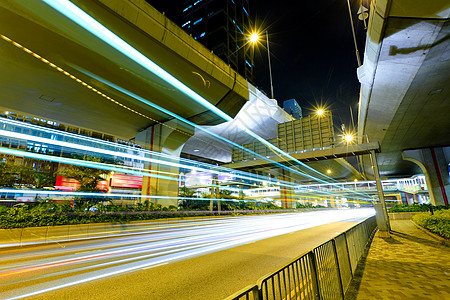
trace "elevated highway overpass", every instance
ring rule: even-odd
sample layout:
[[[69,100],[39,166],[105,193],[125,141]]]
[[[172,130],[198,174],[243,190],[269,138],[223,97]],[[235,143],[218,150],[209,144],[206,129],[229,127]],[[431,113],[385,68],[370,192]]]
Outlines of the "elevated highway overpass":
[[[381,145],[381,152],[378,156],[381,177],[394,177],[411,176],[415,174],[425,174],[430,191],[431,201],[436,204],[447,204],[450,193],[448,166],[450,159],[450,117],[450,64],[449,23],[450,5],[448,1],[442,0],[425,1],[385,0],[372,3],[363,64],[358,70],[358,76],[361,83],[358,130],[360,141],[379,141]],[[364,159],[364,171],[370,176],[372,172],[370,160]]]
[[[0,67],[9,71],[0,73],[0,108],[6,116],[9,110],[18,115],[39,120],[66,124],[81,133],[89,130],[136,142],[150,150],[179,157],[183,145],[194,134],[195,128],[201,125],[215,125],[232,120],[249,99],[249,85],[246,80],[203,46],[144,1],[36,0],[29,1],[9,0],[0,2]],[[163,180],[150,182],[146,179],[142,190],[147,194],[167,194],[177,196],[178,186]],[[178,174],[178,169],[159,164],[148,164],[144,167],[152,172]]]
[[[247,81],[216,56],[144,1],[77,0],[71,1],[23,1],[7,0],[0,3],[1,52],[0,65],[5,72],[0,73],[0,109],[13,111],[27,115],[50,119],[83,128],[92,129],[126,139],[134,138],[136,133],[158,123],[163,123],[174,118],[156,107],[161,107],[196,124],[205,125],[219,124],[227,120],[215,113],[211,107],[215,107],[233,118],[249,98]],[[83,23],[83,17],[86,13],[92,18]]]
[[[217,57],[144,1],[76,0],[34,0],[28,1],[8,0],[0,3],[0,66],[9,72],[0,73],[0,110],[13,112],[17,114],[67,124],[78,128],[96,131],[127,140],[131,139],[149,149],[178,157],[182,151],[188,154],[224,161],[230,158],[231,146],[226,140],[232,141],[236,145],[253,141],[256,135],[262,140],[273,138],[277,123],[289,121],[293,118],[279,107],[274,99],[269,99]],[[173,188],[167,183],[147,183],[142,187],[149,193],[164,193],[177,194],[177,188]],[[348,163],[343,168],[341,163],[333,167],[336,176],[360,176]],[[178,169],[148,164],[144,167],[155,172],[177,173]],[[310,162],[314,168],[319,168],[324,173],[331,161],[324,166],[316,162]],[[248,129],[256,134],[248,135]]]

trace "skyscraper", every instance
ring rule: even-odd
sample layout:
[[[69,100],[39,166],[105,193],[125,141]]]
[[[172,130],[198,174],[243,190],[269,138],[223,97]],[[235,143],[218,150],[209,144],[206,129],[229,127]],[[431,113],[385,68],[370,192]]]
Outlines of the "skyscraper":
[[[194,38],[211,50],[235,70],[249,81],[254,83],[254,75],[253,50],[248,41],[248,36],[251,31],[249,9],[249,0],[185,0],[182,15],[182,22],[181,27]]]
[[[288,99],[290,100],[285,100],[283,103],[283,109],[288,113],[294,117],[296,119],[298,119],[302,118],[302,110],[301,108],[295,99]]]

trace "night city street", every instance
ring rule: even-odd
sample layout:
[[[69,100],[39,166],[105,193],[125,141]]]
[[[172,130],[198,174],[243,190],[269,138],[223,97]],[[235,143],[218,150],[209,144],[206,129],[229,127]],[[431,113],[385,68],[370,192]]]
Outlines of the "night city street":
[[[341,299],[450,299],[450,133],[449,1],[442,0],[321,0],[315,1],[221,0],[0,0],[0,299],[224,299],[228,300]]]

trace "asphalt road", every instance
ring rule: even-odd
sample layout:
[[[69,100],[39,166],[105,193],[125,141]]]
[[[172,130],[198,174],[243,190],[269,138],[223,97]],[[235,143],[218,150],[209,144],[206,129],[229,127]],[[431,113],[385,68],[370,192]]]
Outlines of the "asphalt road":
[[[373,214],[374,210],[360,209],[358,210],[333,210],[284,214],[170,221],[160,224],[156,223],[140,234],[82,241],[11,250],[1,250],[0,255],[0,299],[17,299],[21,298],[36,299],[222,299],[249,284],[255,283],[258,278],[274,270],[296,257],[346,230],[355,224]]]

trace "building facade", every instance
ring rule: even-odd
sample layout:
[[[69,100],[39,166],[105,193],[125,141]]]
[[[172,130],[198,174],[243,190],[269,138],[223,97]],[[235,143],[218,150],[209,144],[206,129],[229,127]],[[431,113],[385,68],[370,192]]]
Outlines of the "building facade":
[[[283,109],[288,113],[294,117],[295,119],[299,119],[302,118],[302,110],[300,106],[296,100],[294,99],[290,99],[283,102]]]
[[[185,0],[182,12],[182,22],[181,27],[195,39],[212,51],[235,70],[250,82],[254,84],[254,50],[248,40],[248,37],[251,31],[251,26],[249,10],[249,0]]]

